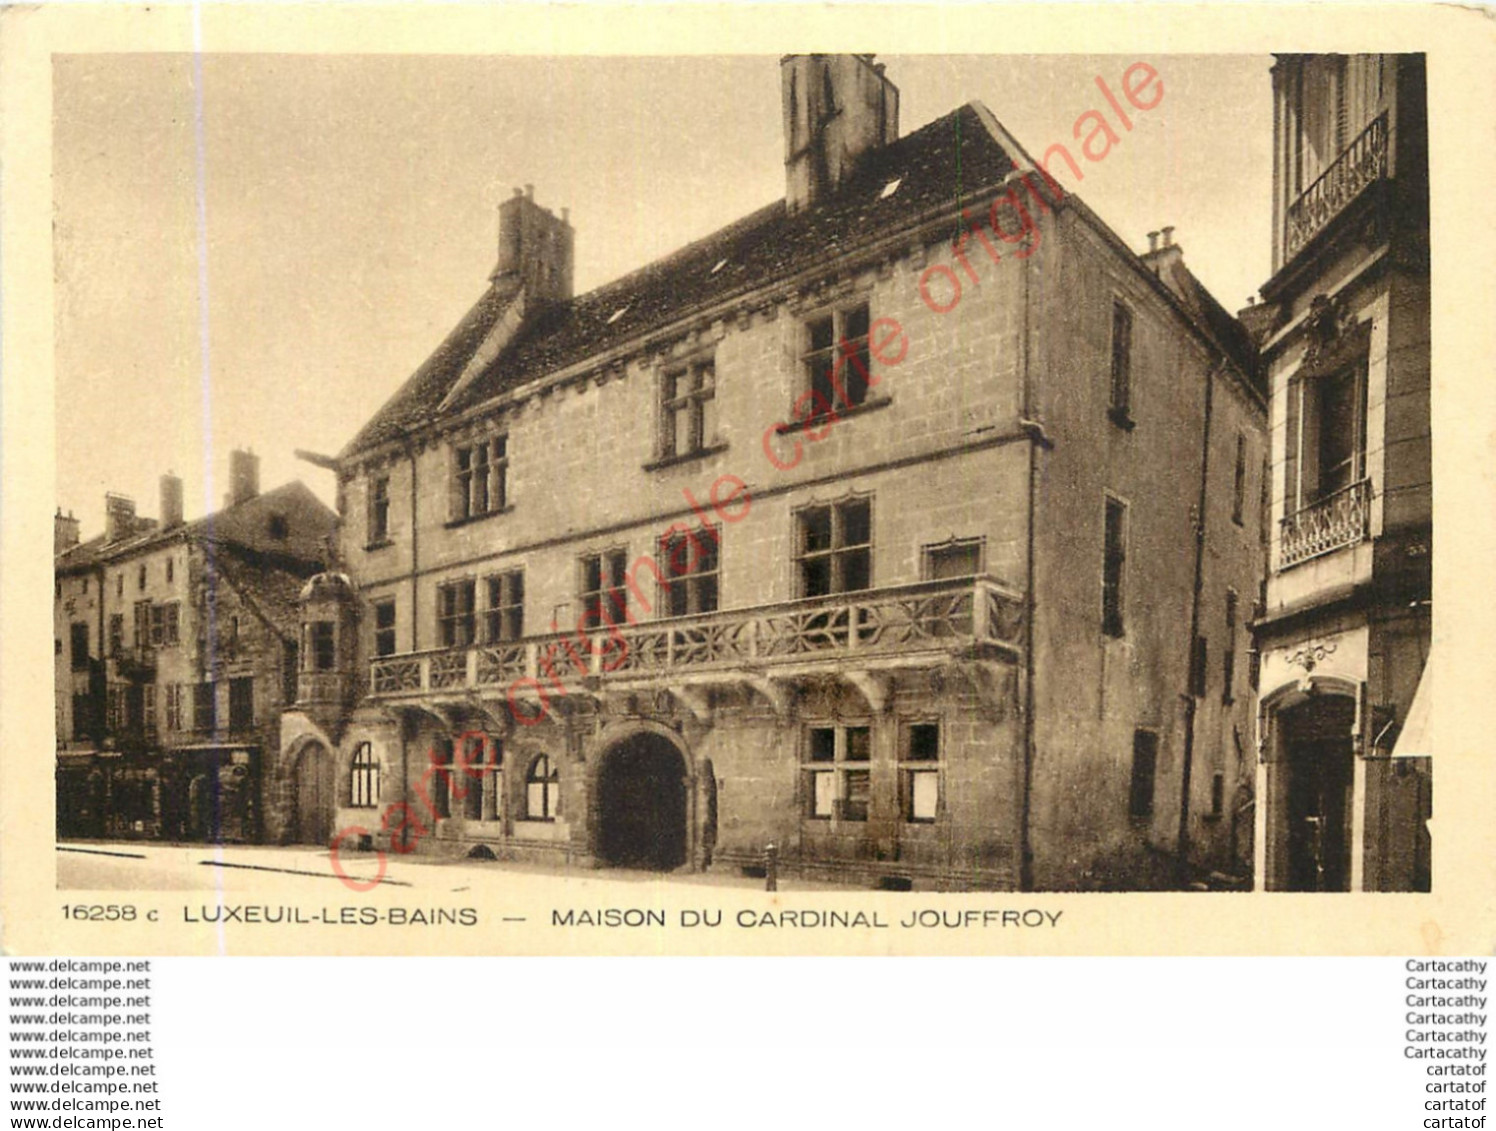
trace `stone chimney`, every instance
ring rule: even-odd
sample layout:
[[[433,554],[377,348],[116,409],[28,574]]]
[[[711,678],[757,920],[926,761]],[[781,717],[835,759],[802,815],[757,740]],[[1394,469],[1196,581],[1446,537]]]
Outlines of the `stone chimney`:
[[[511,197],[500,205],[498,260],[491,279],[512,278],[524,283],[528,298],[543,301],[565,301],[573,296],[573,269],[574,233],[565,208],[559,218],[534,202],[532,184],[515,189]]]
[[[184,519],[183,496],[183,481],[172,472],[168,472],[160,477],[160,525],[162,529],[169,529],[181,525]]]
[[[231,452],[230,461],[230,491],[224,503],[228,508],[255,498],[259,493],[259,457],[247,449],[236,449]]]
[[[802,211],[834,192],[851,175],[859,159],[868,152],[898,139],[899,90],[885,77],[883,64],[874,64],[872,55],[787,55],[781,59],[781,84],[788,208],[791,213]]]
[[[54,517],[54,557],[79,544],[80,540],[80,522],[70,511],[65,516],[59,506]]]
[[[111,492],[106,494],[105,503],[105,543],[112,543],[132,536],[136,529],[136,504],[132,498]]]
[[[1165,226],[1160,231],[1148,233],[1149,251],[1141,257],[1144,264],[1163,282],[1172,290],[1179,294],[1179,288],[1173,276],[1173,268],[1182,262],[1182,248],[1173,242],[1174,226]]]

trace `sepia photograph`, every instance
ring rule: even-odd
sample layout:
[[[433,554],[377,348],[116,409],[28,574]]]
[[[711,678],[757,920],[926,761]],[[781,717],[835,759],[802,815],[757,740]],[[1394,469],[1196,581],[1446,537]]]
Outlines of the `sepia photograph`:
[[[1430,700],[1432,512],[1426,67],[1422,54],[951,57],[816,54],[640,59],[77,54],[53,59],[57,409],[54,621],[58,882],[63,888],[212,887],[226,868],[367,890],[398,875],[417,886],[665,876],[708,885],[895,891],[1428,891],[1432,882]]]

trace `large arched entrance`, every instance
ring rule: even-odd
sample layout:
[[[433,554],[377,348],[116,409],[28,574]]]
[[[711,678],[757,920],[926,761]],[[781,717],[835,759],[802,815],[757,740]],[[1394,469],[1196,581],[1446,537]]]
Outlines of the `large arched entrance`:
[[[331,841],[334,800],[333,775],[333,760],[327,748],[318,742],[312,741],[303,747],[296,761],[293,779],[294,818],[291,829],[293,843],[326,845]]]
[[[1352,837],[1351,833],[1354,750],[1352,734],[1355,718],[1355,700],[1339,695],[1316,696],[1280,712],[1278,719],[1282,729],[1284,785],[1281,834],[1285,855],[1286,891],[1346,891],[1350,890]]]
[[[686,764],[680,752],[670,740],[654,733],[640,733],[624,739],[604,754],[596,780],[597,856],[602,864],[665,870],[675,869],[688,861]]]

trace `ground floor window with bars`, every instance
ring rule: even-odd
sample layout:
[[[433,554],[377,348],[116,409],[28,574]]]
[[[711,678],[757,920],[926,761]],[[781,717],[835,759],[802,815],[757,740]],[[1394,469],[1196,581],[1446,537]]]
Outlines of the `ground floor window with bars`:
[[[356,808],[374,808],[379,805],[381,793],[380,765],[374,754],[371,742],[362,742],[355,749],[351,764],[351,778],[350,805]]]
[[[871,729],[866,726],[810,726],[805,733],[803,754],[804,812],[806,817],[819,820],[867,821],[871,795]]]

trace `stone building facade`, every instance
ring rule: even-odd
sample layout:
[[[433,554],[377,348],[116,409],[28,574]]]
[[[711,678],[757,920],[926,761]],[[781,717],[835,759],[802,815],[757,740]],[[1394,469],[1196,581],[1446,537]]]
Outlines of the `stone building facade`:
[[[1141,257],[1041,169],[978,102],[900,138],[897,90],[868,56],[789,56],[781,63],[787,199],[585,296],[571,295],[573,229],[522,190],[501,206],[499,264],[472,311],[338,457],[343,574],[323,576],[304,595],[301,697],[282,722],[281,757],[325,804],[298,835],[377,848],[605,865],[758,870],[771,849],[785,869],[886,888],[1140,888],[1249,872],[1252,702],[1245,633],[1260,566],[1264,405],[1246,335],[1187,271],[1171,239]]]
[[[57,597],[58,835],[252,843],[263,838],[267,823],[265,791],[274,784],[280,713],[293,699],[299,612],[297,598],[306,578],[324,566],[336,517],[299,482],[260,495],[257,456],[234,452],[230,495],[223,510],[198,521],[183,521],[181,480],[163,475],[160,520],[138,518],[133,501],[114,494],[107,499],[105,534],[80,545],[76,520],[57,516]]]
[[[1270,890],[1428,890],[1431,882],[1431,752],[1428,741],[1432,545],[1428,171],[1425,66],[1422,55],[1282,55],[1274,66],[1275,129],[1273,275],[1262,289],[1263,304],[1244,313],[1258,334],[1271,388],[1272,553],[1262,613],[1254,627],[1263,673],[1259,727],[1258,886]]]

